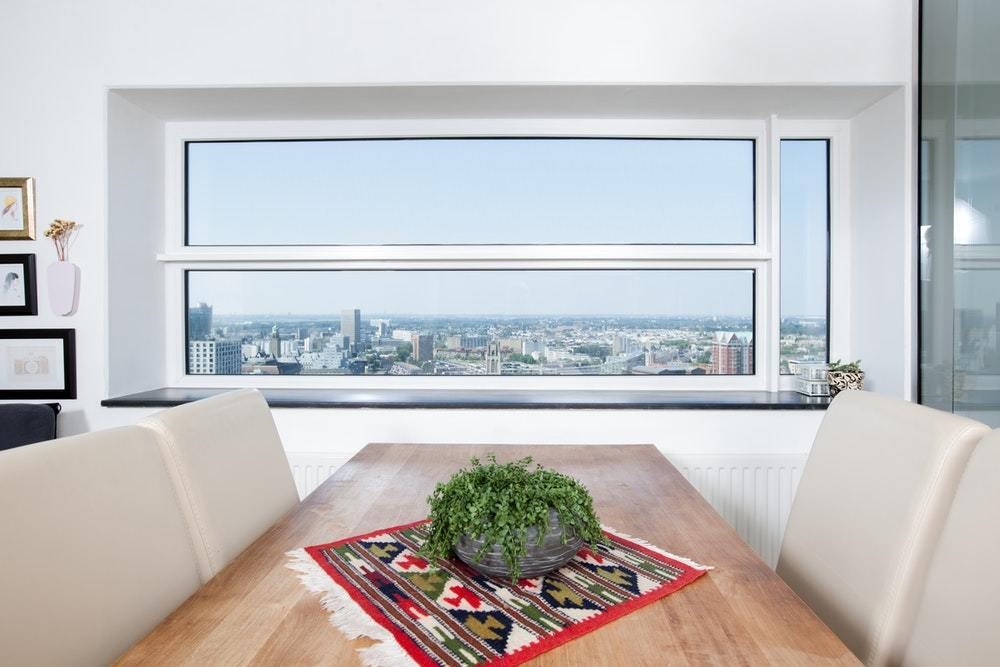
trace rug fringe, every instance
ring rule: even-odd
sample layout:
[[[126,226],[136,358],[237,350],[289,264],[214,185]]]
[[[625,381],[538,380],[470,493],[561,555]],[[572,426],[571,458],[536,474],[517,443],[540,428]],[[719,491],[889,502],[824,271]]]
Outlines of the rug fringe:
[[[362,662],[367,667],[412,667],[416,663],[399,645],[391,634],[383,627],[377,623],[339,586],[329,576],[303,548],[286,552],[289,561],[285,566],[296,572],[303,585],[312,592],[322,594],[321,604],[329,613],[329,622],[350,639],[366,636],[378,642],[372,646],[356,650]]]
[[[603,530],[616,536],[635,543],[642,546],[647,549],[665,556],[699,570],[714,570],[713,566],[704,565],[696,562],[688,558],[668,552],[659,547],[644,540],[619,531],[602,524]]]

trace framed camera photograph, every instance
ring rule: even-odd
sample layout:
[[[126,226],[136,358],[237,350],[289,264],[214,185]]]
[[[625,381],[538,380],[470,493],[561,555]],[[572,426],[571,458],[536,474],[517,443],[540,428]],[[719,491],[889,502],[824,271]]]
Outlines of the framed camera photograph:
[[[31,177],[6,178],[0,177],[0,240],[30,240],[35,239],[34,183]]]
[[[0,316],[37,315],[35,254],[0,254]]]
[[[76,399],[75,329],[9,329],[0,331],[0,399],[47,399],[51,398]]]

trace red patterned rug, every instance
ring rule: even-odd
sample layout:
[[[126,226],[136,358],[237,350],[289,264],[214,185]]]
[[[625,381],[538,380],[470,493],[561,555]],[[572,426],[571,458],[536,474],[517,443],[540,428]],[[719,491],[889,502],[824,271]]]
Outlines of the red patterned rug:
[[[416,554],[426,537],[426,520],[290,552],[290,566],[310,590],[324,594],[322,603],[331,613],[331,622],[351,638],[365,635],[379,642],[359,651],[363,664],[393,667],[397,665],[517,665],[680,589],[711,569],[671,554],[645,542],[604,528],[609,542],[594,549],[583,548],[570,563],[551,575],[519,581],[515,587],[507,580],[485,577],[458,561],[440,561],[437,568]]]

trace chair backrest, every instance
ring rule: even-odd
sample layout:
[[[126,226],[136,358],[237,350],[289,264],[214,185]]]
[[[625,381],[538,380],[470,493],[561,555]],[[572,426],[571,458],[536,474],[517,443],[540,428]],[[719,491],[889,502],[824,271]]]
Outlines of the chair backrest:
[[[56,417],[60,409],[59,403],[43,404],[28,404],[15,403],[0,405],[0,450],[3,450],[56,438]]]
[[[45,442],[0,452],[0,665],[106,665],[152,629],[201,585],[189,532],[155,438],[148,431],[132,426]]]
[[[827,410],[806,463],[789,518],[776,571],[859,658],[869,665],[883,665],[897,661],[909,636],[929,562],[961,474],[976,443],[989,431],[988,427],[972,420],[873,393],[848,391],[840,393]]]
[[[1000,498],[1000,429],[985,437],[977,446],[962,477],[931,564],[925,590],[903,664],[920,666],[961,665],[969,667],[995,665],[1000,657],[1000,634],[997,627],[997,605],[1000,598],[1000,575],[995,568],[1000,559],[1000,530],[996,516]]]
[[[158,435],[165,460],[181,496],[192,534],[203,580],[209,580],[299,501],[288,462],[267,403],[259,391],[248,389],[224,393],[210,398],[168,409],[140,421],[139,426],[150,429]]]

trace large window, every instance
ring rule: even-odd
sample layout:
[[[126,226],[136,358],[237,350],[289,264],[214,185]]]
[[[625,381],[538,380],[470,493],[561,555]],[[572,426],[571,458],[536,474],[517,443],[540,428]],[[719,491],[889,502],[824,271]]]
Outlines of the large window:
[[[173,309],[185,311],[183,334],[174,335],[171,355],[182,381],[198,384],[212,375],[255,376],[245,381],[268,384],[268,376],[286,376],[286,383],[344,382],[330,376],[510,376],[555,387],[553,376],[621,378],[622,387],[777,388],[790,385],[780,377],[790,360],[826,359],[828,346],[829,140],[774,140],[763,123],[742,123],[696,136],[542,136],[409,138],[362,136],[333,139],[253,139],[179,134],[178,182],[184,198],[166,257]]]

